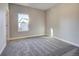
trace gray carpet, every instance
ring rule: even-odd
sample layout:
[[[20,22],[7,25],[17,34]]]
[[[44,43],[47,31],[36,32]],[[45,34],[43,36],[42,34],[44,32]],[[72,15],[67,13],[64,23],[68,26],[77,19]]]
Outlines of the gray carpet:
[[[39,38],[33,38],[25,39],[17,40],[9,41],[6,48],[4,50],[2,54],[0,55],[5,56],[59,56],[63,55],[68,52],[72,50],[73,49],[78,48],[76,47],[61,41],[54,38],[53,39],[49,38],[50,39],[46,38],[41,37],[43,38],[37,37]]]

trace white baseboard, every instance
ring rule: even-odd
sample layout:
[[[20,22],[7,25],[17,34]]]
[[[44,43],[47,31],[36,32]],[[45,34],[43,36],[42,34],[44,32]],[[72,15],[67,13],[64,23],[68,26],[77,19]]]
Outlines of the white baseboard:
[[[33,37],[44,36],[44,34],[39,34],[41,35],[37,35],[25,36],[19,37],[9,38],[9,40],[14,40],[24,38],[29,38]]]
[[[5,48],[6,46],[6,45],[5,43],[2,47],[2,49],[0,51],[0,56],[1,54]]]
[[[60,38],[60,37],[55,36],[53,37],[64,42],[68,43],[77,47],[79,47],[79,45],[70,41]]]

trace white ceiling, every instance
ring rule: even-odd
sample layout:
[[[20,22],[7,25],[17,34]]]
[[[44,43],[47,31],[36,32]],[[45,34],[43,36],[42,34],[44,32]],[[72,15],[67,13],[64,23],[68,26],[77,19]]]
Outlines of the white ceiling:
[[[34,8],[36,8],[42,10],[46,10],[50,8],[51,8],[51,7],[56,5],[56,3],[16,3],[19,5],[28,6]]]

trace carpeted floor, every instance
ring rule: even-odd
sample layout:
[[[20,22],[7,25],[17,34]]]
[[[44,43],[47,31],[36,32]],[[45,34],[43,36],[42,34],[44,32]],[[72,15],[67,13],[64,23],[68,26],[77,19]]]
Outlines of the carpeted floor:
[[[70,55],[67,53],[74,49],[79,49],[76,47],[61,41],[54,38],[53,39],[49,38],[37,37],[39,38],[33,38],[25,39],[17,40],[9,41],[6,48],[4,50],[2,54],[0,55],[5,56],[55,56],[68,55],[66,54]],[[76,54],[79,55],[79,53]]]

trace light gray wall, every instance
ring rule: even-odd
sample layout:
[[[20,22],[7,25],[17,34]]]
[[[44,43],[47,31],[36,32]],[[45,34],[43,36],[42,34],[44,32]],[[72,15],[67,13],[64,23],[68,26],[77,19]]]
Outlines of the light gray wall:
[[[2,52],[6,45],[6,15],[8,8],[8,4],[0,4],[0,55],[1,53]]]
[[[51,36],[50,35],[50,28],[52,27],[54,31],[54,36],[58,37],[62,39],[73,43],[79,45],[79,4],[59,4],[59,5],[48,10],[47,10],[46,14],[47,12],[47,32],[46,30],[47,35]]]
[[[10,38],[20,37],[27,36],[31,36],[36,35],[37,36],[41,35],[45,35],[45,22],[44,24],[45,19],[45,15],[44,11],[43,11],[36,9],[25,6],[16,5],[12,4],[9,4],[9,10],[10,16],[9,14],[10,20]],[[18,32],[18,25],[17,18],[18,20],[17,16],[19,12],[20,13],[29,14],[30,19],[29,30],[30,31],[22,32]]]

